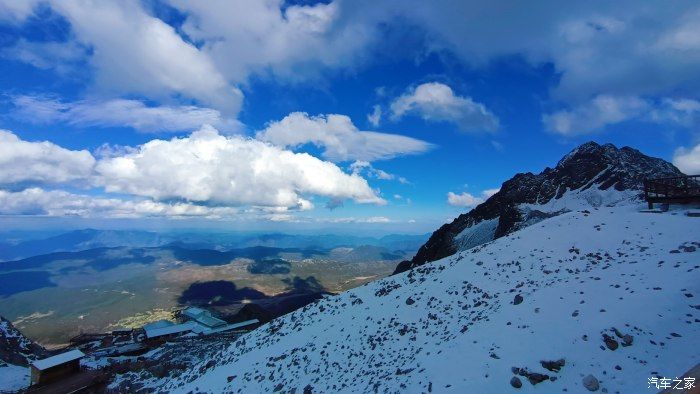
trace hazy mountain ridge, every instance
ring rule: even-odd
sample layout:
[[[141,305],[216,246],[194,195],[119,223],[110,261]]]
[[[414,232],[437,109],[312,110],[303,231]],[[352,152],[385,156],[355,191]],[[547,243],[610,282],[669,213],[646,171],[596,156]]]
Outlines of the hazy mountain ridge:
[[[467,213],[461,215],[451,222],[440,227],[418,251],[410,261],[404,261],[397,266],[396,273],[452,255],[462,248],[469,248],[484,242],[501,237],[523,227],[572,209],[580,208],[582,204],[592,207],[616,204],[634,199],[643,188],[643,181],[647,178],[683,175],[676,167],[664,160],[647,156],[635,149],[628,147],[618,148],[611,144],[600,145],[594,142],[588,142],[574,149],[560,160],[554,168],[547,168],[539,174],[520,173],[502,184],[500,191]],[[495,220],[487,233],[481,232],[478,241],[460,245],[455,239],[467,229],[489,220]]]
[[[327,234],[309,235],[284,234],[280,233],[264,234],[248,234],[212,232],[173,232],[159,233],[148,231],[83,229],[35,239],[15,239],[0,242],[0,260],[7,261],[58,252],[74,252],[91,249],[110,247],[158,247],[173,244],[190,249],[211,249],[221,251],[257,247],[319,249],[330,249],[340,247],[374,246],[383,247],[389,250],[417,250],[427,239],[429,234],[418,235],[392,234],[379,237],[368,237]]]

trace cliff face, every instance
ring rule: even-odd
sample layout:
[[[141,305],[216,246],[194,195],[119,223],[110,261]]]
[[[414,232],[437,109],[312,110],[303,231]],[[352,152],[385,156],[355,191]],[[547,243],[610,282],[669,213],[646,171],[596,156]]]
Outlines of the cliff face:
[[[683,175],[675,166],[664,160],[647,156],[635,149],[628,147],[618,148],[611,144],[600,145],[594,142],[588,142],[575,149],[561,159],[554,168],[547,168],[539,174],[520,173],[502,184],[500,191],[467,213],[461,215],[452,222],[440,227],[419,250],[412,260],[400,262],[394,273],[400,273],[420,265],[452,255],[462,248],[477,246],[475,242],[460,243],[456,238],[466,230],[486,221],[492,221],[493,232],[477,237],[483,243],[501,237],[527,225],[570,209],[565,202],[569,194],[592,196],[594,191],[604,191],[607,196],[624,195],[628,196],[642,190],[644,178],[675,176]],[[552,206],[556,202],[560,202],[557,210],[536,208],[547,205]],[[596,201],[589,201],[595,207]],[[598,203],[607,203],[600,199]]]

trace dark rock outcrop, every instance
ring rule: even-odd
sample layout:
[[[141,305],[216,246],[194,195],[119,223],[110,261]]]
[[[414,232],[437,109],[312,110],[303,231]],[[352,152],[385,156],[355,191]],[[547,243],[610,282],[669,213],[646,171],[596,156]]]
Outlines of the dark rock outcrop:
[[[502,184],[499,192],[467,213],[461,215],[452,222],[439,227],[411,260],[402,261],[395,270],[394,274],[452,255],[458,251],[459,246],[455,244],[455,237],[468,228],[487,220],[498,220],[492,240],[501,237],[528,225],[555,215],[560,212],[543,212],[536,210],[522,211],[517,207],[521,204],[544,204],[553,199],[559,199],[569,190],[585,190],[593,188],[604,190],[612,189],[620,191],[629,190],[642,192],[644,179],[648,178],[678,176],[683,175],[675,166],[664,160],[647,156],[635,149],[628,147],[618,148],[611,144],[600,145],[594,142],[588,142],[578,147],[562,158],[554,168],[547,168],[539,174],[527,173],[520,173]]]
[[[0,316],[0,360],[10,364],[28,366],[31,361],[35,359],[39,359],[47,356],[48,352],[41,346],[33,342],[27,338],[17,329],[13,326],[11,322]]]

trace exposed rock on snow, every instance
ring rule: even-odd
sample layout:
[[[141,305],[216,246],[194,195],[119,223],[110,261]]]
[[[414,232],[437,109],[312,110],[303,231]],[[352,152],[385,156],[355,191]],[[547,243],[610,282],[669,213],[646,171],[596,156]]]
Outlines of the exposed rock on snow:
[[[524,299],[522,296],[522,295],[519,294],[515,296],[513,302],[514,305],[518,305],[522,303]]]
[[[522,387],[522,383],[520,379],[517,377],[513,377],[510,382],[511,386],[512,386],[515,388],[520,388]]]
[[[597,391],[600,387],[598,379],[594,376],[589,374],[585,377],[584,377],[582,382],[585,388],[590,391]]]

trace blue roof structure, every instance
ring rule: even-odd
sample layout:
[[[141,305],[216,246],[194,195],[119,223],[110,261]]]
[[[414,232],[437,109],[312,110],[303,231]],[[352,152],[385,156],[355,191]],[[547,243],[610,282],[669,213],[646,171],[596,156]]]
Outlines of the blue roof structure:
[[[176,324],[172,322],[171,321],[162,319],[154,322],[149,323],[143,326],[144,331],[145,330],[151,330],[153,329],[166,327],[171,326]]]

